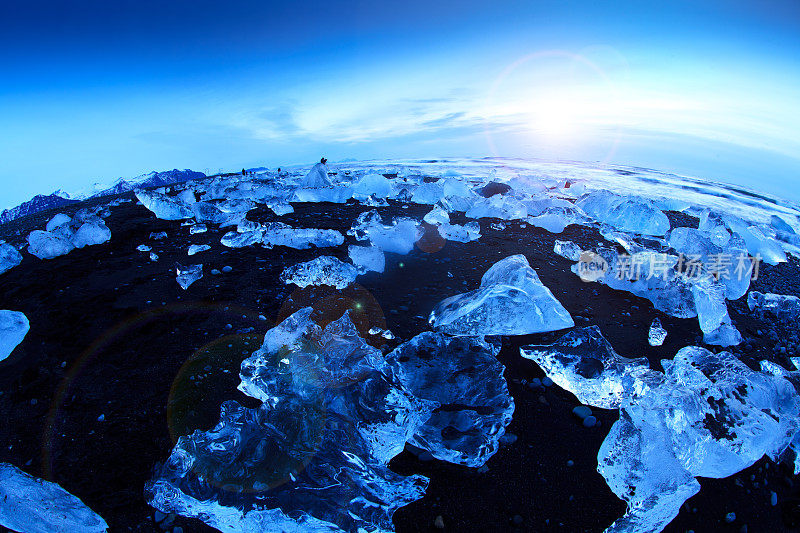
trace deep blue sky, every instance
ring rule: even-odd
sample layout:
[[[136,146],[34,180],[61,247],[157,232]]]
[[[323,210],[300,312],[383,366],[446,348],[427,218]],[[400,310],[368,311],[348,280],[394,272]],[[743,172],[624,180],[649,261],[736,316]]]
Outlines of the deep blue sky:
[[[137,1],[4,3],[0,8],[0,155],[1,208],[58,188],[74,191],[88,185],[173,167],[210,170],[310,162],[325,154],[329,159],[498,155],[606,161],[652,167],[731,182],[800,200],[800,2],[683,1],[663,2],[472,2],[308,2],[301,4],[259,2]]]

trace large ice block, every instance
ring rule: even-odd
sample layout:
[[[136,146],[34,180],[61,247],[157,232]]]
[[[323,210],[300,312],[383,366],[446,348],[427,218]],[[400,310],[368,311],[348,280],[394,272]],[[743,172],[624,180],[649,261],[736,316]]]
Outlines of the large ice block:
[[[135,194],[139,201],[158,218],[164,220],[180,220],[192,218],[194,214],[191,207],[176,197],[171,197],[155,191],[145,190],[137,190]]]
[[[438,331],[453,335],[477,336],[486,335],[518,335],[557,330],[572,327],[574,323],[570,315],[540,280],[523,255],[513,255],[496,263],[483,275],[479,289],[448,298],[439,303],[430,314],[429,321]]]
[[[426,422],[417,428],[409,443],[429,451],[436,458],[450,462],[476,467],[483,465],[499,448],[499,441],[511,420],[514,410],[514,403],[508,391],[503,373],[504,367],[496,358],[499,349],[478,338],[450,337],[435,332],[424,332],[398,347],[386,357],[395,377],[413,394],[422,399],[436,402],[440,405]]]
[[[695,477],[723,478],[743,470],[765,455],[776,461],[797,441],[800,430],[800,397],[786,376],[789,372],[770,371],[770,365],[762,365],[767,371],[754,371],[729,352],[714,353],[701,347],[689,346],[680,350],[672,360],[661,360],[663,373],[648,368],[646,359],[625,359],[617,355],[596,327],[573,330],[551,346],[522,346],[520,354],[537,362],[553,381],[576,395],[582,402],[604,408],[620,408],[620,418],[612,427],[598,454],[598,469],[614,492],[628,503],[628,512],[606,530],[616,532],[659,532],[674,518],[683,502],[699,490]]]
[[[29,322],[26,316],[22,312],[6,310],[0,310],[0,361],[5,360],[22,341],[29,330]]]
[[[105,521],[78,498],[71,494],[55,483],[33,477],[8,463],[0,463],[0,525],[15,531],[27,533],[79,532],[84,533],[104,533],[108,527]]]
[[[591,193],[580,199],[576,204],[582,211],[599,221],[611,225],[620,230],[649,235],[664,235],[670,228],[669,221],[664,213],[649,201],[639,197],[621,195],[605,190],[599,190]]]
[[[10,244],[0,241],[0,274],[5,272],[18,265],[22,262],[22,256],[16,248]]]

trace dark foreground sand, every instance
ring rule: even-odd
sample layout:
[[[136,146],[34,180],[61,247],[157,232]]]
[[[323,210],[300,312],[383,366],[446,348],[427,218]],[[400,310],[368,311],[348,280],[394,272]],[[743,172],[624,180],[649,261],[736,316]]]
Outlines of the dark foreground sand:
[[[177,436],[217,424],[220,403],[231,398],[252,407],[256,401],[237,392],[239,362],[259,345],[267,328],[309,303],[336,319],[348,307],[364,331],[375,325],[389,328],[396,336],[387,349],[427,329],[427,315],[438,300],[477,287],[483,273],[497,260],[522,252],[579,326],[596,324],[620,354],[630,357],[646,356],[656,365],[685,345],[701,342],[697,319],[676,319],[654,310],[648,301],[595,284],[585,284],[569,271],[570,262],[552,253],[555,238],[593,247],[604,240],[596,231],[571,225],[560,236],[514,222],[501,232],[490,228],[491,220],[481,219],[482,238],[469,244],[443,242],[431,233],[407,256],[387,254],[387,272],[359,277],[359,285],[340,292],[328,289],[300,291],[277,281],[284,267],[325,254],[347,259],[346,247],[318,250],[223,248],[217,228],[193,237],[179,222],[160,221],[142,207],[129,203],[114,208],[106,221],[113,234],[111,242],[78,250],[54,260],[40,260],[25,253],[23,264],[0,276],[0,308],[24,311],[32,329],[14,354],[0,365],[0,461],[13,463],[30,473],[59,483],[103,516],[113,531],[160,531],[141,491],[156,462],[165,460]],[[425,498],[397,511],[394,520],[398,532],[435,530],[434,521],[440,515],[447,531],[601,531],[624,512],[625,505],[613,495],[596,469],[596,454],[617,412],[592,409],[603,425],[586,430],[570,413],[577,399],[557,387],[532,389],[526,382],[543,374],[536,365],[517,354],[521,344],[553,342],[561,332],[502,339],[501,359],[517,409],[508,431],[519,438],[492,457],[485,472],[434,461],[421,461],[407,451],[394,459],[390,466],[402,474],[420,473],[432,478]],[[690,500],[666,531],[795,531],[800,523],[800,487],[788,467],[763,460],[727,480],[701,479],[702,492]],[[734,323],[754,346],[735,349],[748,364],[765,358],[787,365],[769,333],[774,330],[781,344],[797,331],[751,318],[744,298],[729,305]],[[294,204],[296,213],[278,218],[294,226],[347,230],[364,207],[356,204]],[[800,268],[795,260],[775,268],[764,267],[753,289],[800,295]],[[0,236],[18,245],[31,230],[43,227],[51,212],[0,227]],[[174,263],[204,263],[204,277],[184,292],[175,281]],[[430,207],[393,205],[377,209],[386,218],[403,215],[421,218]],[[664,346],[653,348],[647,344],[648,326],[658,316],[669,333]],[[178,518],[173,522],[187,531],[211,531],[201,523]],[[187,258],[187,246],[209,243],[213,249]],[[267,210],[255,210],[247,218],[262,221],[278,219]],[[135,248],[140,244],[151,245],[160,258],[157,263]],[[688,216],[672,213],[673,224],[697,224]],[[167,231],[169,240],[150,241],[150,232]],[[231,265],[231,272],[214,277],[209,271]],[[778,493],[778,506],[770,506],[770,491]],[[724,522],[728,512],[736,512],[734,523]]]

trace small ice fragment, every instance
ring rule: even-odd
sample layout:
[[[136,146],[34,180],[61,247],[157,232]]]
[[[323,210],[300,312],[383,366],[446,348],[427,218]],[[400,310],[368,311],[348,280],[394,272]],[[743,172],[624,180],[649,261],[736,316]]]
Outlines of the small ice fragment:
[[[225,266],[222,268],[222,272],[226,273],[230,273],[233,270],[231,266]]]
[[[176,280],[181,287],[185,290],[194,282],[203,277],[202,264],[197,264],[195,265],[183,266],[179,265],[176,267],[177,275]]]
[[[359,241],[369,239],[371,243],[385,252],[391,253],[408,254],[422,234],[419,223],[415,220],[407,218],[397,218],[389,225],[385,225],[376,210],[360,213],[348,234],[352,235]]]
[[[194,244],[189,246],[187,253],[190,256],[194,255],[201,252],[206,251],[211,249],[211,246],[206,244],[200,245],[199,245]]]
[[[790,295],[783,295],[771,293],[763,293],[756,291],[751,291],[748,295],[747,302],[751,311],[758,311],[762,313],[768,313],[781,320],[790,319],[797,319],[800,315],[800,298]]]
[[[158,261],[158,257],[159,258],[157,254],[153,252],[150,252],[149,256],[151,261],[154,262]]]
[[[192,235],[206,232],[208,227],[204,224],[194,224],[196,225],[191,226],[189,231]]]
[[[65,490],[57,484],[33,477],[8,463],[0,463],[0,524],[10,529],[27,533],[49,533],[59,531],[79,531],[83,533],[104,533],[108,527],[105,521],[78,498]]]
[[[167,237],[167,233],[162,231],[163,232],[151,232],[149,236],[150,240],[159,240],[166,239]]]
[[[27,318],[22,312],[6,310],[0,310],[0,361],[5,360],[22,341],[26,335],[29,329],[29,323]]]
[[[337,258],[332,256],[320,256],[313,260],[288,267],[281,275],[281,279],[285,284],[293,283],[301,288],[311,285],[329,285],[341,289],[345,288],[355,281],[359,271],[352,265],[341,261]]]
[[[554,252],[560,256],[573,261],[579,261],[582,251],[580,247],[575,243],[571,241],[566,241],[556,240],[554,246]]]
[[[293,207],[288,203],[268,203],[267,205],[276,215],[281,216],[281,215],[293,213],[294,211]]]
[[[648,341],[651,346],[661,346],[667,336],[667,331],[663,327],[659,319],[655,318],[652,322],[649,331],[648,337]]]
[[[143,252],[147,252],[151,251],[152,248],[150,246],[143,244],[142,244],[137,247],[137,250]]]

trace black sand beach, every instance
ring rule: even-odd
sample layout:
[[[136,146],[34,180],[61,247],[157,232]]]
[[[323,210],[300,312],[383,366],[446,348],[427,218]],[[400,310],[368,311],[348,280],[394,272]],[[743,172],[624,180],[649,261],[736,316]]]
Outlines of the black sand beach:
[[[386,272],[363,275],[347,290],[319,289],[297,290],[278,281],[283,268],[324,254],[347,258],[348,236],[344,247],[306,250],[223,247],[218,241],[225,231],[209,225],[209,232],[193,235],[179,222],[160,221],[135,201],[112,208],[106,223],[113,233],[110,243],[75,250],[53,260],[40,260],[26,253],[21,265],[0,276],[0,308],[24,311],[32,326],[25,340],[0,367],[0,462],[9,462],[33,475],[54,481],[80,498],[107,521],[111,531],[160,531],[142,488],[156,463],[167,458],[177,436],[216,425],[220,403],[231,398],[251,408],[256,401],[237,391],[239,363],[260,345],[265,331],[295,310],[310,304],[334,320],[347,308],[364,334],[372,326],[387,327],[397,336],[386,345],[389,349],[428,329],[427,315],[439,300],[477,287],[484,272],[496,261],[513,254],[524,254],[541,279],[574,318],[577,326],[597,325],[619,354],[629,357],[646,356],[654,367],[686,345],[703,343],[697,319],[676,319],[655,310],[649,301],[593,283],[584,283],[568,269],[571,263],[553,253],[554,240],[573,240],[586,249],[608,244],[596,230],[572,225],[559,235],[515,221],[493,230],[491,219],[480,219],[482,238],[470,243],[443,242],[433,229],[408,256],[387,254]],[[432,460],[423,461],[407,451],[394,459],[390,467],[402,474],[420,473],[432,479],[424,498],[399,510],[393,517],[397,532],[440,530],[436,523],[448,531],[601,531],[624,513],[625,504],[614,496],[596,470],[596,453],[618,413],[592,409],[602,425],[585,429],[571,413],[578,400],[558,387],[530,387],[530,380],[544,376],[534,363],[519,357],[518,346],[553,342],[564,332],[492,339],[503,346],[500,357],[517,408],[507,432],[513,435],[481,471]],[[702,491],[686,503],[666,531],[796,531],[800,526],[800,488],[789,464],[776,465],[765,459],[726,480],[701,479]],[[734,348],[741,359],[754,367],[765,358],[789,367],[787,356],[779,351],[796,333],[794,326],[769,323],[751,316],[744,298],[728,304],[733,322],[751,343]],[[295,213],[278,217],[264,207],[250,212],[248,218],[259,221],[279,220],[298,227],[331,228],[346,232],[360,212],[372,209],[355,203],[342,204],[294,204]],[[774,268],[763,264],[753,290],[800,295],[800,264],[792,259]],[[54,212],[45,212],[0,227],[0,238],[19,246],[32,229],[41,229]],[[175,263],[204,265],[204,277],[184,291],[175,281]],[[430,206],[391,203],[377,210],[386,219],[404,215],[421,219]],[[663,346],[651,347],[647,341],[648,327],[657,316],[669,333]],[[165,521],[186,531],[212,531],[199,521],[168,517]],[[673,225],[696,225],[696,218],[668,212]],[[187,258],[188,244],[210,244],[212,249]],[[147,243],[160,258],[156,263],[135,247]],[[166,240],[150,240],[151,231],[168,233]],[[233,270],[212,276],[211,272],[226,265]],[[778,506],[770,505],[771,491],[778,494]],[[377,345],[388,342],[376,336],[366,336]],[[724,517],[733,511],[736,517],[730,524]],[[80,205],[62,210],[72,214]]]

